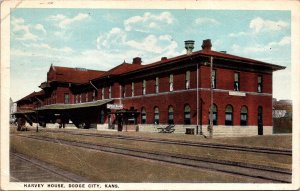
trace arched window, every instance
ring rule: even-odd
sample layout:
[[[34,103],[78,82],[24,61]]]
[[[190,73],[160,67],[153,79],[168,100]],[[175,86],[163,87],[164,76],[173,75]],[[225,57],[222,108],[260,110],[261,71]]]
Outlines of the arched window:
[[[141,123],[144,124],[146,123],[146,111],[144,107],[143,107],[141,111]]]
[[[231,105],[227,105],[225,111],[225,125],[233,125],[233,109]]]
[[[154,124],[159,124],[159,109],[160,108],[156,107],[154,109]]]
[[[184,124],[191,124],[190,113],[190,106],[189,105],[185,105],[184,110]]]
[[[172,106],[169,106],[168,113],[168,124],[174,124],[174,111]]]
[[[213,105],[213,109],[212,107],[213,115],[213,125],[217,125],[217,107],[214,103]],[[209,113],[209,121],[208,119],[210,125],[210,111]]]
[[[240,114],[240,125],[242,126],[246,126],[247,125],[248,117],[248,110],[246,106],[242,106]]]

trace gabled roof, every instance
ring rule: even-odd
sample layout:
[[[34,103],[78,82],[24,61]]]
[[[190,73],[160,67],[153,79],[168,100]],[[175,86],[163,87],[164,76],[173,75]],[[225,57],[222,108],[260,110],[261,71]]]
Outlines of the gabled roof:
[[[270,67],[271,70],[272,68],[272,71],[280,70],[281,69],[285,69],[286,67],[273,64],[248,58],[244,57],[242,57],[225,53],[221,52],[213,51],[206,51],[203,50],[199,51],[200,54],[208,56],[212,56],[216,58],[220,58],[222,59],[238,61],[247,63],[252,64],[265,66]]]
[[[30,101],[32,98],[44,95],[45,91],[44,93],[44,90],[40,90],[42,91],[36,92],[35,91],[24,97],[17,101],[15,102],[17,103],[21,101]]]
[[[125,63],[123,63],[113,68],[106,72],[105,72],[99,76],[98,77],[97,79],[100,78],[108,76],[114,76],[122,74],[129,72],[145,67],[145,65],[133,64]]]
[[[286,68],[287,67],[272,64],[256,60],[248,58],[237,56],[225,53],[215,51],[211,51],[199,50],[201,51],[197,51],[190,53],[192,54],[185,54],[174,57],[148,64],[144,65],[143,69],[147,69],[149,68],[161,66],[165,64],[168,64],[177,62],[183,60],[190,59],[195,57],[204,56],[211,56],[215,58],[221,59],[228,60],[243,62],[250,64],[263,66],[271,68],[269,69],[273,71],[274,71]]]
[[[71,68],[67,67],[55,66],[51,65],[53,71],[54,73],[55,74],[53,79],[50,79],[50,81],[64,82],[69,83],[73,83],[80,84],[89,82],[90,80],[95,78],[99,76],[104,73],[104,71],[92,70],[81,68]],[[49,73],[51,69],[51,68],[50,68]]]
[[[199,50],[201,51],[197,51],[190,53],[192,54],[185,54],[170,58],[161,60],[159,61],[148,64],[142,65],[123,63],[108,71],[99,76],[97,79],[107,76],[116,75],[120,75],[132,72],[144,71],[148,69],[153,68],[159,67],[165,65],[170,64],[189,59],[204,56],[210,57],[211,56],[215,58],[213,59],[218,59],[230,61],[240,62],[244,64],[259,66],[262,66],[269,69],[270,71],[274,71],[284,69],[287,67],[272,64],[252,59],[244,57],[237,56],[225,53],[215,51]]]

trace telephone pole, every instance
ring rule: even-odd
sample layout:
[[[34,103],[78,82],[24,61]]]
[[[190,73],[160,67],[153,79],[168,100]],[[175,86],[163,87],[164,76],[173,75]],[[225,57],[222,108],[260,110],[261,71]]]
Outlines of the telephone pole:
[[[214,89],[213,84],[213,79],[214,81],[213,76],[213,57],[210,57],[210,99],[211,97],[210,102],[211,100],[210,105],[210,114],[209,119],[210,117],[209,132],[209,138],[213,138],[213,87]]]

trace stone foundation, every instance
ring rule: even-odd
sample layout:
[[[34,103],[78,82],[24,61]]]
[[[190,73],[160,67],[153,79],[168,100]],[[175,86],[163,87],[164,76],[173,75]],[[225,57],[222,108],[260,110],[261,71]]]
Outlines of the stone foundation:
[[[216,137],[239,137],[250,136],[254,136],[258,135],[258,127],[256,126],[229,126],[219,125],[213,127],[213,136]],[[144,124],[146,125],[139,125],[139,131],[142,132],[150,132],[154,133],[155,132],[159,132],[156,127],[165,127],[168,125],[164,124],[156,125]],[[192,129],[194,129],[194,135],[197,132],[196,125],[184,125],[180,124],[182,125],[175,125],[175,129],[174,133],[176,133],[185,134],[187,128]],[[204,125],[200,126],[199,124],[198,131],[199,135],[202,127],[202,134],[206,136],[209,136],[208,125]],[[271,135],[273,131],[273,127],[271,126],[264,126],[264,135]]]
[[[216,137],[235,137],[254,136],[258,135],[258,127],[256,126],[232,126],[218,125],[213,127],[213,136]],[[159,133],[159,132],[158,128],[167,126],[167,124],[161,124],[157,125],[151,124],[138,124],[140,125],[123,126],[123,131],[134,131],[138,130],[140,132]],[[175,129],[174,133],[179,134],[185,134],[187,128],[190,129],[194,129],[194,134],[197,134],[197,129],[196,125],[185,125],[181,124],[179,125],[175,125]],[[111,128],[110,129],[108,124],[93,124],[92,123],[91,128],[95,128],[100,131],[118,131],[117,126],[111,126]],[[202,134],[206,136],[209,136],[208,125],[204,125],[200,126],[199,124],[198,131],[199,135],[202,128]],[[273,133],[273,126],[264,126],[263,133],[265,135],[272,135]],[[52,124],[51,123],[47,123],[46,127],[49,128],[59,128],[59,124],[58,123]],[[77,129],[77,127],[73,124],[65,124],[65,128],[68,129]],[[36,123],[32,125],[34,126],[32,127],[36,127]]]

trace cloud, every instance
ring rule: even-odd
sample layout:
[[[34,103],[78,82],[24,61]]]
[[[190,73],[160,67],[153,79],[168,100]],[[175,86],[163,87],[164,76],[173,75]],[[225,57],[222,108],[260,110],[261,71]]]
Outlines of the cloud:
[[[119,28],[112,28],[109,32],[102,34],[99,35],[96,41],[98,50],[106,50],[112,52],[116,52],[116,51],[121,49],[126,51],[120,52],[120,54],[121,54],[125,52],[129,49],[137,50],[141,52],[143,54],[149,53],[158,54],[169,54],[174,53],[178,45],[177,46],[177,42],[173,41],[171,35],[166,34],[157,36],[152,34],[138,40],[134,39],[130,39],[125,31]]]
[[[272,32],[279,31],[281,30],[289,27],[289,24],[286,22],[280,20],[276,21],[269,20],[265,20],[259,17],[256,18],[251,20],[249,24],[249,29],[247,32],[241,31],[243,32],[231,33],[227,36],[232,37],[238,37],[251,36],[255,36],[259,33],[264,32]]]
[[[36,24],[34,28],[39,31],[42,31],[45,35],[47,33],[43,25],[41,24]]]
[[[279,46],[282,46],[287,45],[291,43],[291,37],[290,36],[286,36],[282,38],[278,43]]]
[[[283,46],[289,45],[291,40],[291,37],[289,36],[284,36],[283,38],[278,41],[274,41],[270,42],[267,44],[266,45],[262,44],[250,44],[252,45],[242,47],[242,46],[235,44],[231,48],[234,53],[243,53],[241,54],[253,53],[266,52],[272,50],[277,50]]]
[[[219,20],[218,22],[216,19],[205,17],[199,17],[201,18],[197,18],[195,21],[195,24],[201,25],[204,24],[209,24],[214,25],[219,24]]]
[[[69,47],[63,47],[59,48],[53,47],[48,44],[44,43],[23,43],[21,44],[25,47],[21,48],[17,48],[19,49],[13,48],[11,50],[11,55],[14,57],[20,57],[24,58],[24,60],[32,59],[32,57],[50,58],[54,58],[61,57],[61,55],[65,56],[67,53],[69,57],[69,55],[75,51]]]
[[[230,32],[229,37],[234,37],[247,36],[253,34],[249,32],[239,32],[237,33],[231,33]]]
[[[39,37],[33,34],[30,30],[30,26],[25,24],[25,20],[22,18],[14,18],[16,17],[12,18],[12,23],[11,21],[13,35],[15,35],[15,39],[17,40],[24,41],[35,41],[39,40]]]
[[[135,16],[131,17],[124,21],[124,26],[126,31],[132,31],[147,32],[151,30],[152,29],[158,29],[163,26],[173,24],[175,20],[171,13],[167,12],[163,12],[157,15],[153,14],[149,13],[151,12],[147,12],[143,14],[145,15],[139,16]]]
[[[126,42],[126,44],[133,48],[140,50],[142,50],[146,52],[150,52],[158,54],[174,52],[178,45],[177,46],[177,42],[170,40],[172,39],[170,35],[161,35],[158,37],[154,35],[149,35],[146,37],[138,41],[132,40]]]
[[[112,28],[108,33],[104,33],[99,35],[96,40],[97,46],[98,49],[104,48],[102,49],[108,49],[119,48],[124,44],[127,37],[127,35],[122,29],[115,27],[116,28]]]
[[[257,33],[262,32],[274,31],[278,31],[283,29],[289,26],[290,25],[286,22],[279,20],[280,21],[265,20],[259,17],[256,18],[250,21],[249,28],[253,30]]]
[[[87,19],[88,17],[89,19],[89,15],[88,14],[80,13],[79,14],[75,16],[70,18],[71,17],[66,17],[66,16],[61,14],[53,15],[49,16],[48,19],[48,20],[58,22],[58,24],[57,24],[60,28],[65,29],[70,25],[74,23],[82,21]]]
[[[44,43],[34,43],[30,44],[24,45],[29,48],[42,49],[43,51],[47,51],[49,54],[49,51],[54,52],[60,52],[69,53],[73,51],[70,47],[66,47],[58,48],[52,47],[48,44]]]

